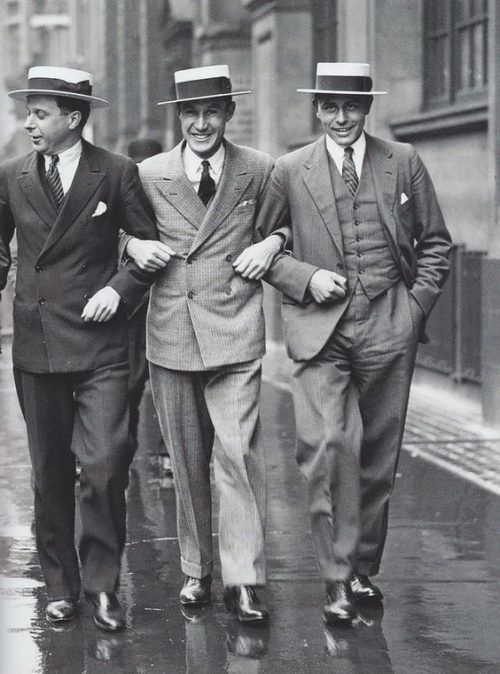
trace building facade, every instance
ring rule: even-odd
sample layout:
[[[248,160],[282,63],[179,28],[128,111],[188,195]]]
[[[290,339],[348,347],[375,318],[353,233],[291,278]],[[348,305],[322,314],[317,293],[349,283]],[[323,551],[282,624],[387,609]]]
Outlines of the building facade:
[[[170,148],[180,139],[174,106],[156,107],[156,101],[173,98],[173,71],[193,66],[228,62],[237,87],[251,88],[254,94],[237,99],[237,113],[228,128],[228,137],[238,143],[249,144],[277,156],[318,137],[319,131],[308,96],[296,93],[297,88],[313,85],[316,62],[333,60],[371,63],[376,88],[389,91],[389,96],[378,97],[366,122],[369,133],[414,144],[433,178],[454,245],[452,274],[428,326],[432,343],[420,348],[418,360],[422,370],[453,390],[460,389],[481,400],[486,423],[500,426],[500,219],[499,215],[500,71],[500,5],[492,0],[251,0],[1,0],[3,31],[8,52],[3,71],[7,87],[24,80],[27,66],[43,62],[87,68],[96,74],[96,93],[110,99],[110,109],[94,114],[93,135],[97,142],[122,152],[134,137],[153,136]],[[278,298],[270,288],[265,297],[269,340],[279,343],[281,339]],[[11,139],[0,139],[9,154],[17,145]]]

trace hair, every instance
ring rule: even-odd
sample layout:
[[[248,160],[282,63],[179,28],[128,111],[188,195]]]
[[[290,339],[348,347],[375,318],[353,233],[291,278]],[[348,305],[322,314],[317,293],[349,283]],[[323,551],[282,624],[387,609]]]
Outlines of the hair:
[[[373,101],[373,96],[368,94],[364,95],[356,94],[352,97],[364,104],[368,111],[369,111]],[[329,93],[321,94],[316,93],[313,98],[312,103],[316,111],[318,108],[319,100],[326,98],[329,96],[333,96],[336,94],[327,94]],[[340,95],[344,95],[348,96],[350,94],[338,94]]]
[[[203,100],[222,101],[226,102],[226,110],[233,102],[233,96],[222,96],[218,97],[214,97],[210,99],[198,99]],[[187,101],[176,102],[176,111],[178,115],[181,111],[183,104],[188,104],[191,100],[185,100]]]
[[[90,104],[88,101],[64,96],[56,96],[55,99],[61,113],[66,115],[76,111],[80,112],[81,116],[81,119],[77,129],[81,131],[87,122],[90,114]]]

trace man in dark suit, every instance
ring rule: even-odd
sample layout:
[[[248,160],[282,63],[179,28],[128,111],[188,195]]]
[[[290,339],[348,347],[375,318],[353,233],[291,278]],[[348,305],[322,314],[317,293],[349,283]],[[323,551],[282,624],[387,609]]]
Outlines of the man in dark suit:
[[[124,627],[124,613],[115,594],[118,586],[121,555],[125,540],[125,497],[131,453],[128,446],[126,313],[133,310],[149,286],[150,278],[131,263],[117,269],[118,235],[120,227],[140,238],[155,238],[157,234],[153,215],[138,178],[136,166],[131,160],[94,146],[80,138],[91,106],[105,106],[107,102],[92,95],[91,75],[70,68],[31,67],[28,88],[12,92],[8,95],[26,102],[26,127],[34,151],[0,165],[0,237],[5,247],[16,229],[18,246],[14,315],[13,356],[16,387],[26,423],[34,480],[36,537],[38,553],[48,592],[47,620],[54,622],[70,620],[75,616],[81,583],[77,553],[74,544],[75,496],[75,457],[70,448],[74,430],[79,434],[75,447],[81,467],[80,492],[81,535],[79,545],[83,589],[93,609],[96,625],[110,632]]]
[[[368,64],[318,63],[316,88],[298,91],[313,94],[316,113],[325,134],[317,141],[277,160],[257,223],[264,237],[278,224],[287,223],[292,227],[293,254],[277,258],[266,278],[283,292],[282,311],[285,344],[295,364],[293,381],[298,463],[308,482],[312,535],[321,575],[326,582],[327,594],[324,617],[327,622],[351,621],[355,615],[355,599],[382,600],[382,592],[369,578],[378,573],[387,531],[388,505],[400,450],[418,339],[424,337],[424,324],[447,277],[450,240],[429,175],[412,146],[378,139],[363,132],[373,95],[384,93],[373,91]]]

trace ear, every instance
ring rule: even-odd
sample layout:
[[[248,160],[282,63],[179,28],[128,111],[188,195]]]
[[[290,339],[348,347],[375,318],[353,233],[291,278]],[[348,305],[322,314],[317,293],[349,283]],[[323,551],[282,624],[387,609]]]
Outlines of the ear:
[[[68,122],[69,129],[73,130],[77,128],[81,121],[82,117],[81,112],[79,111],[72,111],[68,116],[69,124]]]
[[[226,111],[225,120],[227,122],[233,117],[235,110],[236,106],[234,101],[230,101],[232,102],[226,107]]]

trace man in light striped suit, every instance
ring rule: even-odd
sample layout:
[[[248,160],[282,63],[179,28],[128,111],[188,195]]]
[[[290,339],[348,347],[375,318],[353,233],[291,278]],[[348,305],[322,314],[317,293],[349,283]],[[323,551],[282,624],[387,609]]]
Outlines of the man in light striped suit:
[[[252,246],[258,261],[251,264],[240,253],[253,242],[255,221],[272,165],[272,158],[258,151],[233,144],[224,139],[225,126],[234,114],[235,104],[231,97],[250,92],[232,92],[227,66],[212,66],[175,72],[176,96],[175,102],[185,140],[172,150],[149,159],[139,166],[141,180],[156,214],[161,242],[129,240],[126,251],[142,269],[159,272],[152,290],[147,325],[147,356],[150,363],[152,391],[166,445],[171,448],[177,503],[177,518],[182,568],[186,578],[179,598],[183,605],[197,606],[209,602],[213,561],[211,513],[210,463],[213,452],[215,480],[219,495],[219,545],[226,606],[244,622],[264,623],[269,616],[254,590],[265,583],[264,537],[266,494],[265,460],[259,420],[261,361],[265,346],[261,277],[284,242],[280,233]],[[245,272],[245,279],[234,271]]]

